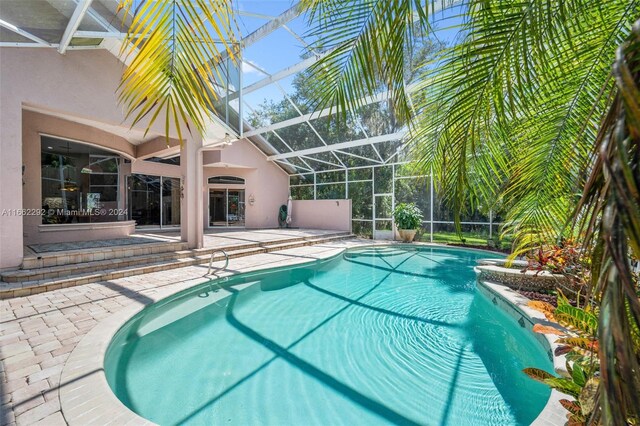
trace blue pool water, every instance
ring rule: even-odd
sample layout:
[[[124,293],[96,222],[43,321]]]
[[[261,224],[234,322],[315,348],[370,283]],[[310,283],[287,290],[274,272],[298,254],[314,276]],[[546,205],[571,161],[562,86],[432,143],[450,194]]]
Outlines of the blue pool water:
[[[104,365],[109,384],[120,400],[138,414],[158,424],[317,425],[435,424],[442,425],[490,425],[529,424],[540,413],[550,394],[548,388],[527,378],[520,370],[528,366],[553,370],[545,352],[529,333],[476,290],[473,268],[477,259],[488,257],[487,253],[456,249],[394,246],[350,250],[330,260],[259,273],[245,274],[199,286],[144,309],[119,331],[109,347]]]

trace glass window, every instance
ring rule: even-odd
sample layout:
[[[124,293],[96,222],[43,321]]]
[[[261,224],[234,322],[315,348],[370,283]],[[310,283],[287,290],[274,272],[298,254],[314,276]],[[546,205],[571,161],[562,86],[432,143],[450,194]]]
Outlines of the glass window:
[[[48,212],[41,218],[44,224],[109,222],[126,219],[125,215],[121,215],[120,188],[120,166],[122,158],[116,154],[84,144],[43,136],[41,140],[41,160],[42,208]]]
[[[209,227],[226,226],[232,226],[241,227],[245,225],[245,190],[239,189],[210,189],[209,194]]]
[[[208,179],[208,183],[211,184],[245,184],[245,179],[237,177],[231,176],[214,176],[216,177],[211,177]]]
[[[150,228],[179,226],[181,218],[181,182],[179,178],[164,177],[138,174],[134,174],[128,177],[128,210],[130,219],[135,221],[137,227],[146,227]]]
[[[162,226],[180,226],[180,208],[181,190],[180,179],[163,177],[162,180]]]
[[[161,223],[160,211],[161,197],[161,178],[158,176],[140,175],[134,174],[129,177],[129,203],[128,208],[130,220],[134,220],[137,227],[159,227]]]
[[[180,155],[178,155],[173,157],[169,158],[151,157],[144,160],[145,161],[160,163],[174,165],[180,165]]]

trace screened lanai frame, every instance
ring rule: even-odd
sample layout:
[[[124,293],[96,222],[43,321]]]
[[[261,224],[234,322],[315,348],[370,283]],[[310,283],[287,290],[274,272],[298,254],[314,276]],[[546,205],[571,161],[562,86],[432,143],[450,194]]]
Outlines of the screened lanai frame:
[[[317,198],[319,190],[331,185],[343,184],[345,189],[340,198],[349,198],[349,185],[370,183],[366,180],[349,180],[350,171],[371,169],[371,199],[363,201],[373,207],[371,217],[354,217],[354,225],[370,223],[373,237],[377,222],[386,228],[393,227],[393,222],[390,211],[398,202],[419,201],[425,206],[425,200],[404,200],[396,194],[396,182],[409,178],[396,175],[395,169],[407,163],[402,153],[402,141],[406,133],[403,129],[386,134],[369,134],[359,121],[355,120],[361,138],[348,140],[325,140],[320,122],[330,116],[331,110],[309,111],[296,104],[282,83],[310,67],[328,53],[312,51],[307,57],[299,56],[283,69],[275,70],[265,69],[244,52],[251,46],[265,40],[278,31],[287,33],[302,51],[311,44],[295,29],[296,19],[301,20],[301,11],[296,3],[275,15],[240,7],[242,3],[234,1],[238,20],[253,20],[253,25],[246,26],[247,34],[241,38],[241,63],[226,66],[230,69],[228,81],[221,84],[220,99],[222,107],[217,112],[216,124],[224,126],[232,137],[248,139],[272,161],[290,175],[292,195],[296,198],[296,192],[301,186],[296,179],[307,176],[314,176],[313,198]],[[118,56],[128,21],[116,16],[118,0],[71,0],[63,4],[46,0],[4,0],[0,5],[0,47],[15,47],[54,48],[63,54],[66,50],[105,49]],[[254,112],[257,107],[247,102],[247,95],[269,87],[275,88],[298,114],[294,117],[253,128],[246,122],[246,114]],[[433,184],[431,176],[421,176],[428,188],[422,191],[429,194],[424,225],[432,239],[439,225],[453,226],[453,219],[434,217],[434,208],[438,201],[433,196]],[[59,25],[55,30],[43,31],[20,20],[20,7],[35,7],[34,13],[43,13],[46,8]],[[307,126],[317,140],[312,147],[301,147],[297,141],[283,139],[281,131],[294,126]],[[390,191],[375,193],[374,170],[390,166],[393,170]],[[487,226],[489,237],[493,236],[495,225],[493,216],[490,212],[488,219],[463,221],[462,226]],[[345,177],[343,182],[317,182],[318,175],[338,171]],[[387,98],[384,92],[362,99],[363,105],[385,102]],[[258,80],[245,79],[245,69],[261,75]],[[393,147],[384,156],[381,152],[385,145]],[[346,158],[357,161],[356,166],[346,164]],[[243,6],[259,4],[261,2],[243,2]],[[354,200],[354,211],[363,208]],[[205,141],[205,145],[216,145],[217,141]],[[385,205],[384,210],[375,205]]]
[[[310,199],[315,200],[324,198],[319,189],[326,187],[344,185],[343,196],[332,193],[332,198],[341,199],[352,199],[352,210],[355,214],[352,218],[354,233],[359,235],[376,239],[394,239],[394,221],[391,213],[397,204],[415,202],[423,213],[422,230],[423,238],[428,235],[429,242],[434,242],[434,234],[446,227],[448,232],[452,231],[455,225],[455,221],[439,219],[436,212],[437,198],[435,194],[433,176],[429,174],[425,175],[403,174],[402,170],[410,171],[413,169],[404,167],[411,164],[407,161],[400,161],[382,165],[360,166],[343,169],[336,169],[290,175],[290,191],[292,198],[301,200]],[[485,229],[489,239],[493,239],[496,232],[501,223],[496,221],[491,209],[485,220],[464,220],[459,223],[463,228],[468,227]],[[408,199],[399,192],[397,183],[404,181],[413,181],[411,189],[417,192],[424,191],[427,195],[420,200],[412,198]],[[392,168],[390,184],[380,190],[376,186],[376,170],[383,167]],[[350,184],[370,183],[369,199],[355,198],[349,193]],[[377,199],[388,197],[390,205],[381,209]],[[363,204],[370,206],[371,217],[362,217]],[[370,178],[354,177],[355,173],[370,170]],[[325,174],[344,177],[341,179],[334,179],[324,180],[321,176]],[[371,224],[371,231],[363,230],[362,224]]]

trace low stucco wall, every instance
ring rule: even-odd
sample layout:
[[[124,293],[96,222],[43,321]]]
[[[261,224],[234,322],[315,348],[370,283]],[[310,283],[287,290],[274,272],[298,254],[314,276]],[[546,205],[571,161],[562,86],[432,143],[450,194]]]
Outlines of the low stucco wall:
[[[135,221],[122,221],[118,222],[94,223],[41,225],[39,227],[39,241],[44,243],[59,242],[91,241],[96,240],[129,237],[135,230]]]
[[[294,200],[292,206],[292,227],[345,231],[351,232],[352,222],[352,202],[348,199],[343,199],[339,200]]]

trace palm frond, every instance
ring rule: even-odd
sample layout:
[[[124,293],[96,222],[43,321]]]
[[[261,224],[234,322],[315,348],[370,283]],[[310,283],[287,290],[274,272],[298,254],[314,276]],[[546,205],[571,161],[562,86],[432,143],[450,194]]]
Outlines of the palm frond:
[[[343,117],[350,111],[355,111],[364,106],[366,97],[376,94],[382,88],[388,92],[395,117],[402,122],[407,122],[413,114],[407,89],[406,57],[412,48],[414,38],[424,34],[428,21],[428,8],[423,0],[302,0],[301,5],[308,13],[308,20],[312,28],[306,36],[316,40],[309,49],[313,55],[323,51],[326,55],[309,69],[315,83],[312,87],[313,109],[331,108]]]
[[[592,285],[600,299],[600,315],[599,332],[602,387],[601,398],[602,416],[605,424],[632,424],[640,421],[640,349],[636,344],[637,338],[635,331],[640,329],[640,301],[638,297],[639,290],[633,280],[629,254],[637,258],[640,253],[640,21],[636,21],[630,38],[617,49],[613,72],[618,93],[597,135],[592,166],[582,197],[574,213],[574,218],[586,235],[585,248],[593,247],[591,255],[595,266],[592,276]]]
[[[182,126],[186,125],[190,133],[189,122],[193,124],[199,132],[204,132],[206,123],[213,115],[219,90],[227,78],[223,62],[228,59],[234,61],[238,56],[237,27],[232,17],[231,0],[183,0],[147,1],[123,0],[119,7],[126,15],[133,13],[133,18],[120,53],[129,64],[123,74],[118,89],[118,98],[133,126],[145,120],[147,132],[162,112],[165,117],[165,133],[168,141],[171,126],[175,127],[179,140],[183,140]]]
[[[432,169],[454,211],[464,206],[464,197],[501,193],[508,207],[507,230],[533,242],[554,239],[561,234],[586,177],[584,171],[589,162],[591,149],[602,115],[611,101],[612,82],[607,83],[613,52],[629,31],[634,13],[640,13],[640,2],[616,0],[605,2],[594,0],[569,0],[558,2],[539,0],[517,2],[497,1],[472,1],[468,3],[469,19],[464,28],[467,35],[462,41],[448,50],[432,65],[419,89],[422,93],[415,106],[419,113],[411,135],[415,155],[425,170]],[[473,182],[485,182],[482,195]],[[493,153],[495,160],[487,164],[486,153]]]

